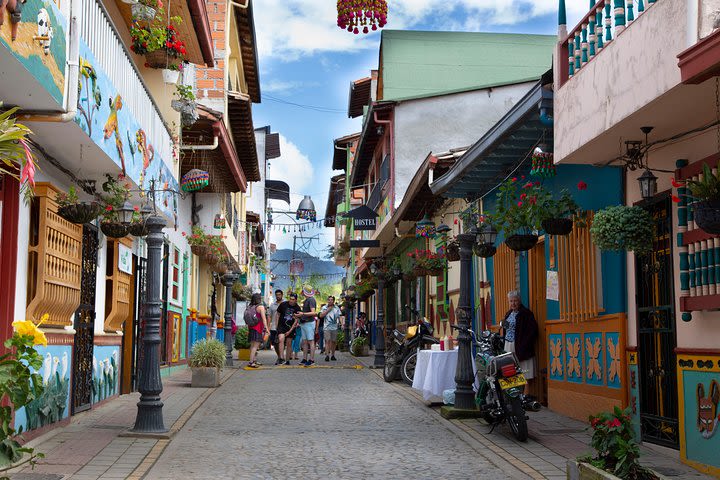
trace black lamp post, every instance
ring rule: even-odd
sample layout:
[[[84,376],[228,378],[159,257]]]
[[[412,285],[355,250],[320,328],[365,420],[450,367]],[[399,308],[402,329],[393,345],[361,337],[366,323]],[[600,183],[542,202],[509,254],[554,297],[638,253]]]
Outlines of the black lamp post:
[[[143,337],[143,354],[138,389],[141,395],[137,405],[138,409],[135,424],[133,431],[139,433],[163,433],[168,431],[164,426],[162,409],[163,405],[160,395],[163,389],[160,374],[160,329],[161,307],[160,295],[162,250],[164,241],[162,229],[167,225],[165,219],[157,215],[153,215],[147,218],[146,225],[149,233],[147,238],[148,256],[146,278],[147,287],[146,300],[144,308],[145,322]]]
[[[226,349],[226,366],[233,366],[232,349],[233,349],[232,326],[232,288],[237,278],[236,274],[233,272],[228,272],[222,276],[221,281],[225,289],[225,301],[224,324],[224,341]]]
[[[379,290],[376,298],[377,304],[376,334],[375,347],[374,368],[383,368],[385,364],[385,336],[384,313],[384,296],[385,274],[382,268],[378,268],[374,263],[371,267],[371,271],[376,277],[378,281],[377,289]]]
[[[460,255],[460,293],[456,315],[458,326],[462,328],[470,328],[472,315],[471,300],[472,266],[472,246],[476,239],[477,230],[474,226],[469,232],[458,235]],[[460,329],[458,337],[458,359],[455,377],[456,386],[455,395],[455,408],[468,410],[475,409],[475,395],[473,389],[473,373],[471,343],[471,337],[469,333]]]

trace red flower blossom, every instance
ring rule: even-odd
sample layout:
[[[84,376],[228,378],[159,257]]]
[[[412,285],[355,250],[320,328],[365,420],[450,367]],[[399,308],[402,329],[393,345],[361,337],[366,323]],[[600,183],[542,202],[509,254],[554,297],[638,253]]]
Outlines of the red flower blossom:
[[[671,183],[674,188],[679,188],[684,186],[686,185],[682,182],[678,182],[675,178],[671,179]]]
[[[522,193],[520,196],[521,201],[522,200],[525,200],[527,198],[527,194],[526,193]]]
[[[599,423],[599,418],[595,417],[594,417],[592,418],[591,419],[591,425],[594,429]]]
[[[133,209],[135,212],[139,212],[139,208],[140,210],[139,205],[138,207],[137,205],[133,207]]]
[[[535,196],[531,196],[533,197],[530,197],[529,201],[531,205],[535,205],[537,201],[537,197]]]
[[[113,209],[112,205],[107,205],[105,210],[109,212],[112,211],[113,211]]]
[[[524,174],[523,176],[522,174],[521,179],[523,179],[524,181],[525,177]]]
[[[512,182],[516,182],[517,181],[517,177],[513,177],[511,180]]]
[[[609,428],[613,428],[620,427],[621,425],[621,423],[619,419],[616,418],[611,421],[609,419],[606,423],[606,424]]]
[[[533,184],[536,186],[540,186],[541,184],[541,182],[539,181],[537,181]]]
[[[587,188],[587,184],[583,181],[579,181],[577,185],[578,190],[586,190]]]
[[[531,188],[533,187],[533,183],[531,182],[526,183],[522,188],[525,189]]]
[[[519,206],[517,207],[522,207],[523,203],[522,201],[518,201],[517,205]]]
[[[672,201],[676,203],[679,203],[681,200],[678,196],[672,195],[671,198]]]
[[[186,236],[186,232],[182,232],[182,236]]]

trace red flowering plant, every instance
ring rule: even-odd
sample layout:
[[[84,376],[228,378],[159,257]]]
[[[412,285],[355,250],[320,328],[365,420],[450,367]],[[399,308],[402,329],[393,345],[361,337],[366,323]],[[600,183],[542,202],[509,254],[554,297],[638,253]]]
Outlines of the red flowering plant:
[[[106,180],[102,185],[103,193],[101,196],[104,203],[101,215],[103,223],[116,223],[120,220],[118,216],[121,209],[130,196],[130,190],[131,186],[130,182],[126,180],[124,175],[121,174],[116,178],[106,173]]]
[[[507,237],[517,234],[529,235],[540,230],[544,214],[540,199],[546,195],[540,182],[525,181],[521,178],[511,177],[499,185],[493,225]]]
[[[413,269],[417,275],[438,273],[437,272],[445,269],[447,263],[444,251],[434,252],[430,250],[424,250],[416,249],[406,255],[412,259]]]
[[[681,182],[674,179],[671,180],[672,186],[675,188],[687,187],[689,194],[683,194],[692,201],[720,201],[720,161],[718,164],[718,174],[714,173],[707,164],[703,164],[703,169],[702,176],[697,180],[688,180],[685,182]],[[679,195],[672,195],[672,200],[677,203],[680,200]]]
[[[596,451],[595,456],[578,457],[579,461],[586,462],[613,474],[623,479],[631,479],[635,480],[656,478],[652,472],[639,465],[640,449],[635,437],[635,431],[633,427],[629,408],[625,410],[615,407],[612,412],[604,412],[589,417],[590,427],[592,431],[591,445]]]
[[[185,43],[178,37],[177,28],[173,25],[181,23],[181,17],[175,16],[170,18],[169,23],[165,23],[165,16],[163,10],[161,9],[155,19],[149,22],[142,22],[134,19],[130,31],[132,43],[130,47],[133,52],[140,55],[146,55],[156,51],[164,50],[167,55],[168,59],[167,65],[163,65],[163,67],[177,64],[177,62],[171,60],[181,57],[187,54]]]

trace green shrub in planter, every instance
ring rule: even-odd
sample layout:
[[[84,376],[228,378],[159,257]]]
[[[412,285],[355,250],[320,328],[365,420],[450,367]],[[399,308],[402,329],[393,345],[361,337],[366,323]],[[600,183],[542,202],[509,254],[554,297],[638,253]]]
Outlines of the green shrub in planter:
[[[225,364],[226,358],[226,349],[223,343],[216,339],[201,339],[192,346],[191,356],[188,363],[191,368],[208,367],[222,368]]]
[[[347,351],[345,343],[345,335],[343,330],[338,330],[337,341],[337,346],[340,351]]]
[[[235,335],[234,340],[234,346],[236,350],[246,349],[250,349],[250,343],[248,337],[249,332],[248,327],[244,326],[243,327],[239,327]]]
[[[637,206],[624,206],[613,206],[597,211],[592,222],[591,231],[593,243],[603,251],[634,251],[638,256],[651,252],[654,233],[654,222],[652,216],[645,210]]]

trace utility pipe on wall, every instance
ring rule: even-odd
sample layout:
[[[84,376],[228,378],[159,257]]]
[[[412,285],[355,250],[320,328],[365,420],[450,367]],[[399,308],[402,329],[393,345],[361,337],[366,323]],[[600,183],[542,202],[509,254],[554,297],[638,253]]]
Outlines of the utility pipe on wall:
[[[210,145],[184,145],[179,148],[182,150],[189,150],[193,151],[198,150],[212,150],[216,149],[219,145],[219,138],[216,134],[213,139],[213,143]]]
[[[22,110],[17,117],[20,121],[29,122],[53,122],[66,123],[75,119],[77,111],[78,95],[78,91],[77,87],[79,80],[79,48],[80,38],[78,14],[81,10],[80,5],[80,0],[72,0],[70,6],[70,18],[68,46],[68,58],[67,62],[68,70],[64,110],[60,112],[55,111],[31,110]]]

